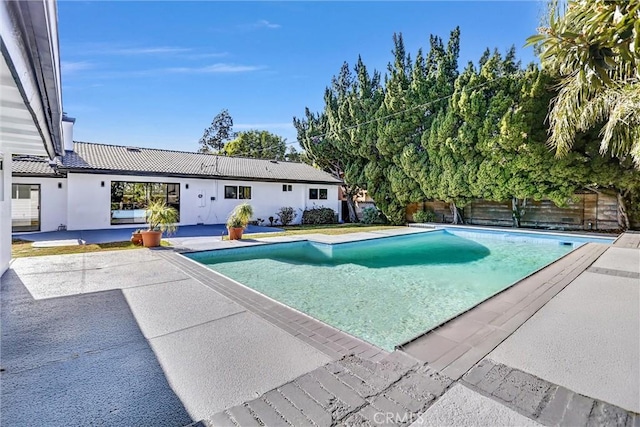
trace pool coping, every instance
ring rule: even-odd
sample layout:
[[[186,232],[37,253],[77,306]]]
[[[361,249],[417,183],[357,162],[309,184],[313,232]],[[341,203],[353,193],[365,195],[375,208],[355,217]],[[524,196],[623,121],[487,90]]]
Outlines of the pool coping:
[[[423,362],[453,379],[457,380],[512,334],[561,291],[592,265],[612,244],[590,243],[582,245],[564,256],[448,321],[403,344],[396,347],[397,350]]]
[[[188,248],[174,248],[174,250],[182,255],[197,254],[197,253],[224,250],[230,250],[241,249],[256,246],[260,246],[308,242],[333,246],[337,245],[396,237],[408,236],[432,232],[446,231],[442,229],[436,229],[412,227],[401,227],[392,231],[407,230],[398,234],[390,234],[384,230],[378,231],[367,231],[351,233],[353,235],[325,235],[317,233],[313,233],[302,235],[287,236],[265,237],[254,239],[244,239],[241,241],[220,241],[227,243],[241,243],[241,245],[233,247],[217,247],[193,250]],[[333,239],[341,240],[343,241],[329,241]],[[351,237],[350,239],[342,240],[346,237]]]
[[[158,250],[159,255],[193,278],[245,308],[249,311],[313,347],[335,360],[351,354],[375,362],[381,361],[391,353],[385,350],[301,312],[208,268],[197,262],[171,250]]]
[[[434,223],[412,223],[407,226],[412,228],[440,230],[453,229],[459,229],[469,231],[482,231],[499,232],[520,234],[543,235],[548,235],[562,237],[574,237],[590,239],[610,240],[610,242],[600,242],[603,244],[613,244],[626,233],[584,233],[580,231],[576,231],[568,230],[564,231],[556,230],[531,229],[483,226]]]
[[[265,320],[280,328],[335,359],[351,354],[376,362],[385,358],[389,352],[353,335],[325,323],[223,275],[184,255],[202,252],[286,243],[302,242],[307,241],[332,245],[392,237],[405,236],[443,230],[447,227],[408,227],[403,229],[371,232],[364,231],[345,235],[310,235],[267,237],[246,242],[240,246],[233,247],[225,246],[211,249],[193,250],[178,248],[171,250],[159,251],[167,260],[207,286],[229,298]],[[421,360],[425,358],[405,351],[408,345],[466,315],[486,303],[500,296],[507,291],[528,280],[590,244],[586,243],[557,260],[541,268],[482,301],[475,306],[458,314],[441,324],[420,334],[406,342],[396,345],[395,349],[402,351],[414,359]],[[577,237],[577,234],[533,232],[537,234],[551,234],[558,236]],[[471,231],[480,227],[456,226]],[[594,245],[608,247],[612,242],[606,244],[594,243]],[[509,334],[501,339],[492,349],[505,339]],[[231,244],[235,241],[225,241],[220,243]],[[591,238],[590,234],[578,236]],[[494,229],[484,228],[489,231],[500,231]],[[518,327],[530,317],[528,315]],[[554,296],[550,296],[543,305]],[[587,265],[578,274],[588,267]]]
[[[485,302],[506,292],[510,289],[540,272],[562,261],[566,257],[575,252],[582,247],[589,243],[603,244],[605,243],[587,242],[580,243],[570,251],[558,258],[542,266],[505,287],[475,304],[475,305],[455,314],[443,322],[416,335],[395,346],[395,349],[400,349],[406,346],[412,342],[450,322],[481,305]]]

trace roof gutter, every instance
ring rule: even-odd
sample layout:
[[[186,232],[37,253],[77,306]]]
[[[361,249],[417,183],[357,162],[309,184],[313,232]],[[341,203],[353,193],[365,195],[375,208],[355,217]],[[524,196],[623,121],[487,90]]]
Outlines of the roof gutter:
[[[39,132],[49,157],[53,158],[62,154],[62,128],[61,124],[62,112],[60,66],[57,25],[57,12],[55,0],[33,0],[29,1],[0,1],[0,49],[26,106],[30,113]]]
[[[127,171],[123,170],[101,169],[77,168],[61,166],[57,166],[56,169],[61,172],[89,174],[108,175],[137,176],[144,176],[163,177],[196,179],[215,180],[229,180],[240,181],[263,182],[294,183],[333,185],[341,185],[344,183],[337,181],[306,180],[267,178],[257,178],[219,175],[206,175],[184,174],[175,173],[155,172]]]

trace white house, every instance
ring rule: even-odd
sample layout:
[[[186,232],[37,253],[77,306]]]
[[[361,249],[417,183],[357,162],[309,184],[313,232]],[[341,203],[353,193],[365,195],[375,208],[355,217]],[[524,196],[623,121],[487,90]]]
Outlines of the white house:
[[[71,142],[72,119],[66,119],[65,152],[63,157],[55,162],[35,157],[16,157],[13,162],[13,231],[50,231],[65,227],[70,230],[121,228],[144,224],[144,208],[150,200],[162,200],[179,211],[179,225],[209,224],[224,223],[231,210],[239,203],[248,202],[254,207],[254,220],[260,218],[266,221],[282,207],[293,207],[297,214],[295,223],[301,222],[302,210],[316,206],[328,207],[339,213],[341,206],[338,194],[340,181],[329,174],[303,163],[220,156],[196,153],[79,142]]]
[[[0,5],[0,48],[2,57],[0,61],[0,276],[7,269],[11,258],[12,199],[12,158],[14,154],[34,155],[52,159],[63,153],[62,111],[56,4],[54,0],[10,1],[1,0]]]

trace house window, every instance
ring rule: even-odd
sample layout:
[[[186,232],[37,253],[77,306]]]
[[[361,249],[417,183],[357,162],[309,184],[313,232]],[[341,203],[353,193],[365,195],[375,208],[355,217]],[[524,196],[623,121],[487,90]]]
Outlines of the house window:
[[[237,193],[237,187],[235,186],[225,186],[225,190],[224,188],[225,194],[225,199],[236,199],[238,198]]]
[[[282,191],[285,192],[289,191],[290,193],[292,190],[292,185],[284,184],[282,186]]]
[[[31,198],[31,189],[29,185],[12,184],[12,199],[17,200],[26,200]]]
[[[31,231],[40,231],[40,184],[12,184],[12,203],[11,210],[12,232]]]
[[[239,186],[239,199],[251,199],[251,187],[247,186]]]
[[[225,199],[251,199],[251,186],[225,186]]]
[[[328,193],[327,189],[317,189],[311,188],[313,189],[309,189],[309,199],[317,199],[326,200],[328,197]]]
[[[146,223],[146,217],[145,212],[150,202],[158,201],[162,202],[180,212],[180,183],[151,183],[133,182],[111,181],[111,225]]]

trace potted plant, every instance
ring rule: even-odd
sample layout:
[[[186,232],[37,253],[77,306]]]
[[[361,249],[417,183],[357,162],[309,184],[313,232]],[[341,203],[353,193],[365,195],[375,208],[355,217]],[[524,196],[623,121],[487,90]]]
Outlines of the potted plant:
[[[253,209],[251,205],[247,203],[243,203],[236,206],[230,214],[226,223],[228,230],[230,240],[237,240],[242,238],[242,234],[253,214]]]
[[[142,236],[141,231],[139,228],[132,233],[132,236],[130,240],[134,245],[142,245]]]
[[[151,203],[147,208],[145,214],[146,221],[149,229],[141,232],[142,236],[143,244],[146,247],[155,247],[160,246],[160,244],[163,232],[172,233],[178,228],[175,224],[178,220],[178,211],[172,207],[167,206],[164,202],[157,201]]]

